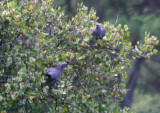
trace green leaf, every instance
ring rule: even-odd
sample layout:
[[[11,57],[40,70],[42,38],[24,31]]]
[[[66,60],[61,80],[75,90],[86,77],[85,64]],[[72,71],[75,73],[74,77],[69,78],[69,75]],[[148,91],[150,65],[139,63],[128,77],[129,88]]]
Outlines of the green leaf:
[[[125,31],[128,31],[128,27],[129,26],[125,25],[124,26]]]
[[[158,52],[157,48],[156,50],[155,48],[153,51],[153,54],[157,54]]]
[[[84,40],[84,41],[88,42],[89,41],[89,37],[85,37]]]
[[[46,66],[44,65],[43,65],[39,68],[42,70],[44,70]]]
[[[126,86],[126,84],[125,83],[121,83],[122,88],[125,88]]]
[[[11,37],[11,40],[15,40],[14,36],[12,39]]]
[[[124,49],[121,49],[120,52],[122,55],[124,53]]]
[[[70,34],[66,36],[69,38],[71,38],[73,36]]]
[[[128,75],[127,74],[123,74],[124,77],[128,77]]]
[[[81,39],[82,37],[82,35],[76,35],[78,36],[76,37]]]
[[[114,84],[115,88],[118,88],[118,84],[116,84],[118,83]]]

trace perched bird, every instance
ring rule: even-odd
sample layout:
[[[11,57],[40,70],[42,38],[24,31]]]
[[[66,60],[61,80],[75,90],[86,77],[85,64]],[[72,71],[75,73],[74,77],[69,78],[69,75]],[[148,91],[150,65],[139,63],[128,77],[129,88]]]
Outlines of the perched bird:
[[[105,29],[101,27],[101,25],[97,23],[95,28],[92,29],[92,36],[96,38],[96,40],[101,39],[105,36],[106,30]]]
[[[66,62],[64,62],[59,65],[60,66],[48,68],[46,72],[45,73],[46,76],[48,76],[48,81],[52,83],[53,84],[54,84],[59,80],[62,73],[63,69],[64,68],[68,66],[68,63]]]

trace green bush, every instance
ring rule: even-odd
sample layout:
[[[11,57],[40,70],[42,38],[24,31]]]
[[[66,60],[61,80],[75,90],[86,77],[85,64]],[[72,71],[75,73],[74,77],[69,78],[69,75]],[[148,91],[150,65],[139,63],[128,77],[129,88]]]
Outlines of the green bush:
[[[0,3],[0,52],[0,93],[0,110],[10,112],[86,112],[123,112],[129,110],[127,109],[122,110],[117,107],[122,95],[126,93],[125,84],[127,76],[126,70],[130,65],[130,59],[140,57],[149,57],[158,51],[153,46],[158,44],[157,38],[146,33],[145,41],[141,42],[137,42],[137,44],[134,48],[129,40],[129,29],[127,25],[123,27],[120,25],[114,26],[108,22],[104,22],[102,26],[107,30],[106,36],[102,40],[98,40],[93,44],[91,46],[90,42],[93,38],[91,34],[91,30],[97,22],[96,12],[92,9],[89,11],[83,4],[79,4],[77,10],[76,15],[68,21],[67,17],[60,8],[56,8],[52,4],[51,0],[35,2],[26,0],[16,1],[7,0],[9,1],[2,0]],[[57,65],[63,61],[69,61],[70,63],[69,67],[64,71],[60,81],[54,86],[46,83],[46,78],[43,73],[49,66]]]

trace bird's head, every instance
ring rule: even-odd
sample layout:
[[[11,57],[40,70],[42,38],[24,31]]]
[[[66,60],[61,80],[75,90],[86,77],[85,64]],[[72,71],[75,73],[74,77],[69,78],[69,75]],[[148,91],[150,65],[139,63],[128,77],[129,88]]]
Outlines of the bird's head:
[[[96,29],[100,29],[101,27],[101,25],[97,23],[95,27]]]
[[[63,68],[68,66],[68,62],[64,62],[60,64]]]

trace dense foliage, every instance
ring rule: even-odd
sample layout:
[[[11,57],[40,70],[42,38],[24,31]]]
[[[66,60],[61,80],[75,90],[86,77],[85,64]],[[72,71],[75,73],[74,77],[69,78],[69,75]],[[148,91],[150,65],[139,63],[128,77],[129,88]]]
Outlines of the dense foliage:
[[[158,51],[153,46],[158,44],[157,38],[146,33],[144,42],[137,42],[137,45],[133,47],[129,39],[129,29],[127,25],[121,26],[122,25],[115,26],[106,21],[101,26],[107,30],[106,36],[101,40],[94,40],[94,44],[89,42],[93,39],[91,34],[91,30],[97,22],[96,13],[93,8],[89,10],[83,4],[79,4],[75,16],[68,21],[67,17],[60,8],[56,8],[52,4],[51,0],[35,2],[25,0],[17,1],[7,1],[4,0],[0,2],[0,49],[0,93],[0,111],[38,112],[46,112],[48,111],[53,112],[57,111],[64,112],[105,112],[103,111],[112,112],[122,112],[127,109],[121,110],[117,107],[117,103],[121,100],[120,96],[126,93],[125,85],[125,81],[127,77],[126,71],[130,64],[130,59],[140,57],[149,57]],[[56,65],[63,61],[69,61],[70,64],[68,68],[64,70],[61,80],[54,86],[46,83],[46,78],[43,73],[49,66]]]
[[[98,20],[99,22],[108,21],[111,23],[116,24],[121,23],[121,25],[127,24],[129,26],[130,30],[130,39],[133,45],[136,45],[137,41],[144,40],[144,32],[146,31],[150,32],[151,35],[156,35],[159,39],[160,31],[159,33],[160,21],[160,17],[159,19],[160,14],[159,9],[160,11],[160,1],[156,0],[102,0],[83,0],[83,3],[90,8],[90,7],[94,7],[99,18]],[[127,101],[123,104],[127,106],[132,105],[132,110],[136,111],[137,113],[141,111],[152,109],[152,110],[156,109],[156,105],[159,106],[159,102],[153,94],[158,95],[160,90],[159,89],[160,78],[159,73],[160,73],[159,69],[160,63],[159,59],[160,53],[159,51],[156,55],[154,55],[149,59],[142,58],[134,60],[132,61],[134,61],[131,65],[131,69],[128,74],[128,80],[127,87],[130,87],[130,92],[134,86],[135,90],[130,94],[128,91],[127,95],[133,95],[133,101],[130,100],[132,100],[131,96],[127,99],[126,99],[126,95],[124,99],[127,100]],[[71,15],[75,15],[75,10],[77,6],[76,3],[80,0],[54,0],[54,3],[61,6],[63,10],[64,9],[67,14]],[[146,94],[147,97],[149,93],[150,97],[148,100],[143,98]],[[142,62],[138,61],[137,65],[135,61],[142,59],[144,60]],[[160,45],[154,47],[159,50],[160,49]],[[158,108],[157,110],[152,112],[159,112]],[[148,105],[147,106],[143,103],[148,103]],[[136,87],[135,87],[134,83],[137,83]],[[133,79],[137,77],[137,80]],[[154,102],[156,104],[150,104]],[[138,65],[140,65],[139,67],[138,69]],[[134,75],[135,72],[135,77]],[[135,81],[133,82],[130,81]]]

